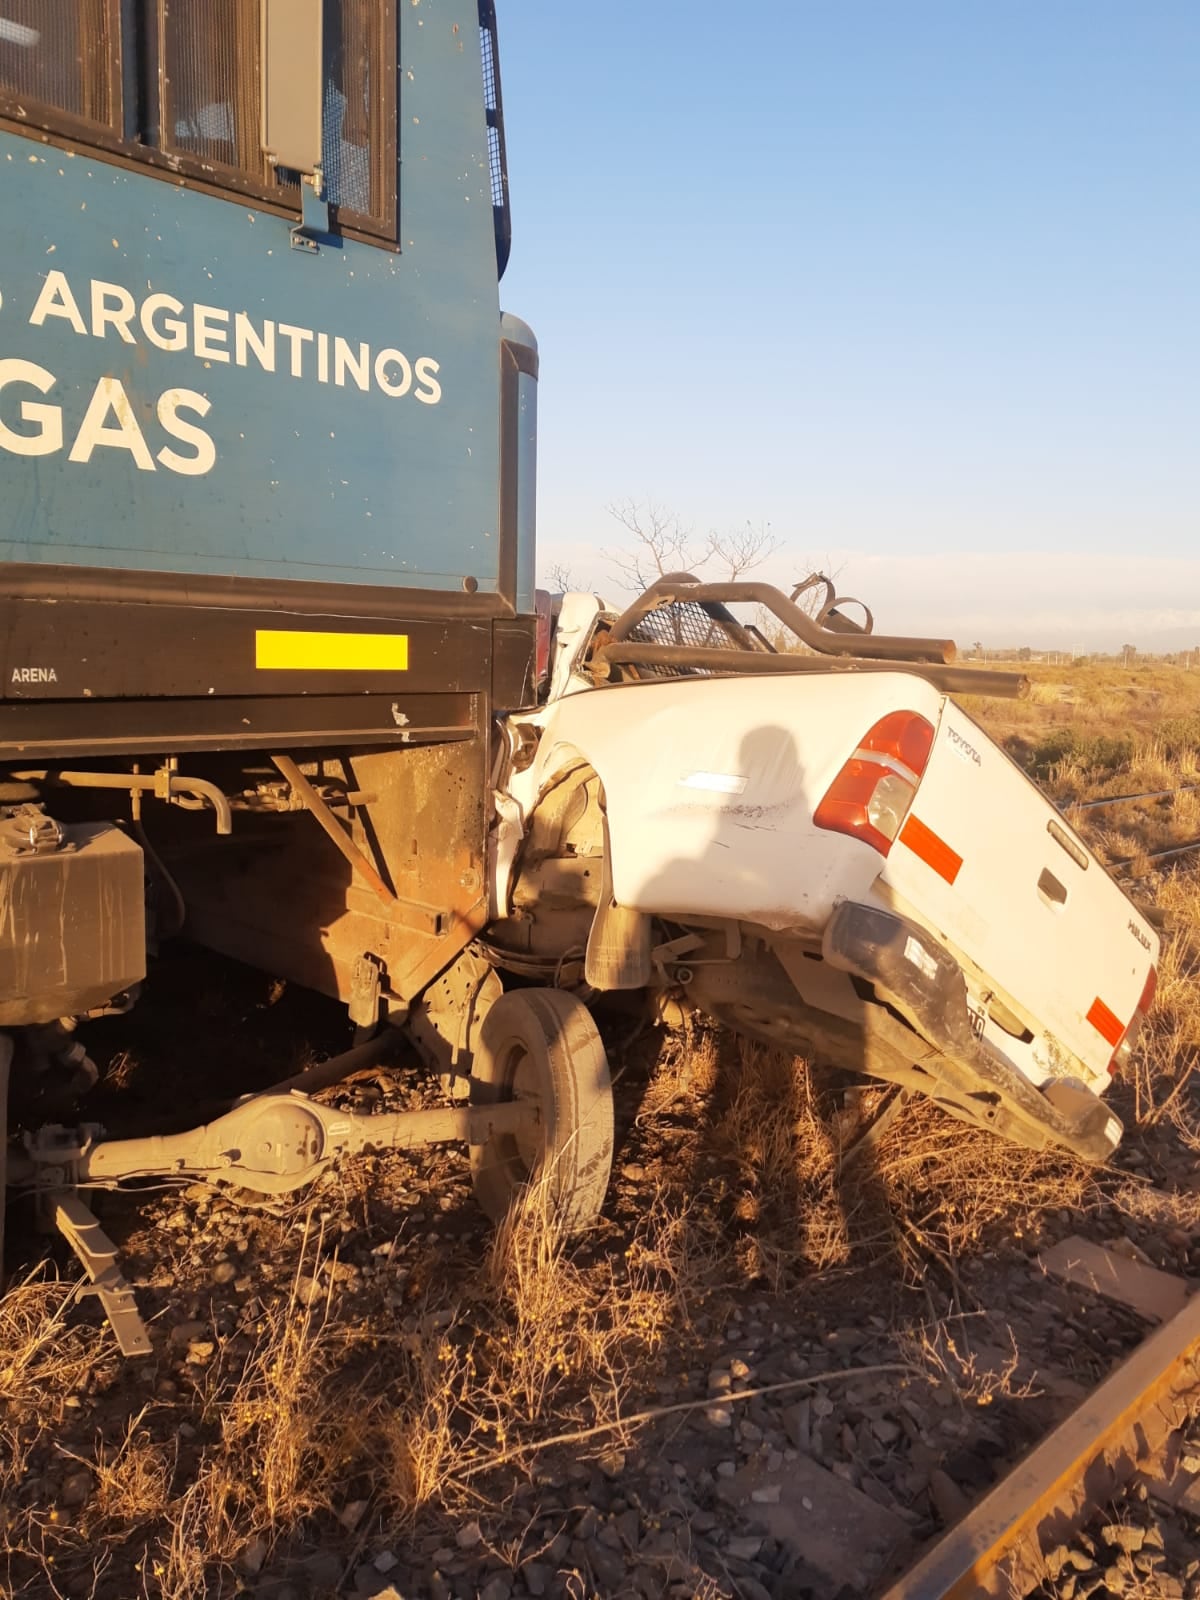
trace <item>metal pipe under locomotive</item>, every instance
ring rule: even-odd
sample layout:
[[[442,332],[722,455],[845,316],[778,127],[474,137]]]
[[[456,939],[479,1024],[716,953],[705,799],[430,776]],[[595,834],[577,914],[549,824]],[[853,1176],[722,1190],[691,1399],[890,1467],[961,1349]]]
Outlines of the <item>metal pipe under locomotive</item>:
[[[526,325],[500,313],[498,286],[510,245],[508,191],[493,0],[446,0],[419,9],[396,0],[212,0],[202,8],[105,0],[0,0],[0,174],[9,222],[0,280],[0,894],[0,1079],[10,1078],[14,1136],[28,1085],[86,1089],[90,1068],[76,1021],[133,1002],[147,971],[147,944],[181,926],[206,945],[343,1000],[358,1025],[399,1018],[457,962],[485,921],[493,713],[531,703],[535,641],[533,569],[537,348]]]

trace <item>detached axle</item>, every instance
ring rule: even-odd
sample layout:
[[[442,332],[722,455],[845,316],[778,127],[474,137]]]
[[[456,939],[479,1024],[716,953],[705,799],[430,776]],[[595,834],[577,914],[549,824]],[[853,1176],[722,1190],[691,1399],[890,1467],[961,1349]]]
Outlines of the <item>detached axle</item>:
[[[530,1098],[484,1106],[450,1107],[383,1115],[364,1115],[335,1111],[297,1092],[270,1093],[250,1099],[210,1124],[180,1134],[108,1141],[99,1126],[45,1126],[26,1138],[26,1156],[10,1163],[9,1181],[32,1186],[42,1197],[47,1214],[78,1256],[90,1280],[88,1291],[99,1298],[125,1356],[149,1354],[152,1345],[131,1291],[119,1268],[116,1249],[78,1193],[79,1185],[112,1186],[123,1180],[170,1177],[223,1183],[269,1195],[286,1194],[313,1182],[341,1157],[457,1141],[479,1148],[498,1136],[536,1137],[542,1117],[538,1100]]]
[[[27,1143],[34,1181],[42,1187],[160,1177],[181,1177],[220,1182],[270,1195],[289,1193],[310,1183],[341,1157],[458,1141],[483,1145],[491,1135],[535,1129],[540,1117],[537,1101],[516,1101],[483,1107],[449,1107],[382,1115],[364,1115],[335,1111],[299,1093],[267,1094],[253,1098],[208,1125],[182,1133],[108,1142],[99,1127],[43,1127]]]

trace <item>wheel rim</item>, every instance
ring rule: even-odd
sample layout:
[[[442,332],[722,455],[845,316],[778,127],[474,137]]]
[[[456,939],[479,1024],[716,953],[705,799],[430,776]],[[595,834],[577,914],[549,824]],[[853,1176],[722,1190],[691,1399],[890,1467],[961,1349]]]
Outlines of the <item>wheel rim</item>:
[[[502,1098],[540,1103],[544,1097],[544,1084],[538,1071],[538,1063],[522,1043],[514,1043],[507,1052],[501,1069]],[[497,1141],[503,1159],[520,1169],[518,1175],[522,1181],[531,1177],[540,1164],[547,1144],[542,1121],[503,1135]]]
[[[512,1099],[533,1101],[540,1104],[543,1097],[543,1089],[535,1058],[520,1044],[514,1046],[508,1065],[507,1075]],[[527,1176],[532,1174],[541,1162],[544,1149],[544,1136],[541,1121],[531,1126],[524,1126],[511,1135],[517,1158],[525,1170]]]

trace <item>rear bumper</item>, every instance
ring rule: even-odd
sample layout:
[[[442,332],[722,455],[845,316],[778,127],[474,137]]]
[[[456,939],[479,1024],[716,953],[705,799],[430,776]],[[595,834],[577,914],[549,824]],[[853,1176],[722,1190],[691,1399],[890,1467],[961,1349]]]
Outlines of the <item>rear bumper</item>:
[[[924,928],[880,907],[845,901],[836,908],[823,935],[823,955],[831,965],[871,984],[878,999],[895,1008],[938,1053],[933,1061],[923,1054],[922,1067],[933,1072],[951,1096],[969,1098],[974,1116],[994,1127],[996,1132],[1034,1148],[1057,1144],[1089,1162],[1106,1162],[1121,1139],[1123,1125],[1098,1096],[1077,1079],[1056,1080],[1041,1090],[973,1031],[964,976],[955,958]]]

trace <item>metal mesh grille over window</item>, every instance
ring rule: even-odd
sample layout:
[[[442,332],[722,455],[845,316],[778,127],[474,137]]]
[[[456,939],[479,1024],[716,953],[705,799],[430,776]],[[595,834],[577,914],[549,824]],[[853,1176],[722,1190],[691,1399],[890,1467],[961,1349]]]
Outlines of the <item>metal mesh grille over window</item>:
[[[503,153],[499,129],[490,125],[488,129],[489,151],[489,159],[493,204],[498,209],[503,209],[505,204],[505,186]]]
[[[0,93],[8,103],[15,102],[19,114],[26,113],[25,101],[32,101],[86,121],[107,124],[114,119],[110,82],[112,47],[107,0],[0,0]]]
[[[260,125],[260,50],[259,7],[244,0],[160,0],[160,55],[163,106],[161,136],[164,150],[259,178],[264,172]]]
[[[681,601],[652,611],[638,621],[629,634],[630,642],[657,645],[670,645],[709,648],[739,648],[738,637],[730,626],[711,614],[697,601]],[[710,675],[709,669],[668,665],[649,665],[639,664],[636,671],[640,677],[676,677],[686,675]]]
[[[394,50],[385,50],[384,8],[375,0],[328,0],[325,9],[325,45],[326,75],[323,144],[325,191],[329,201],[340,209],[382,222],[389,214],[388,186],[395,183],[381,82],[381,64],[394,58]]]
[[[296,214],[301,210],[300,174],[272,164],[263,147],[262,0],[0,0],[0,112],[38,126],[89,140],[88,123],[99,125],[95,142],[127,159],[148,161],[191,180],[262,198]],[[397,194],[396,131],[397,14],[395,0],[324,0],[321,95],[323,193],[346,228],[390,241],[395,238]]]
[[[481,24],[481,45],[483,65],[485,110],[490,114],[498,111],[497,72],[497,65],[492,33],[490,25],[486,22]]]
[[[488,120],[489,160],[493,206],[502,208],[506,203],[506,192],[503,151],[498,122],[499,105],[498,96],[498,71],[492,31],[485,25],[481,30],[485,108]]]
[[[501,84],[497,48],[496,22],[493,0],[479,0],[480,39],[483,74],[484,104],[487,128],[489,177],[495,224],[498,270],[502,277],[507,264],[511,248],[511,220]]]

